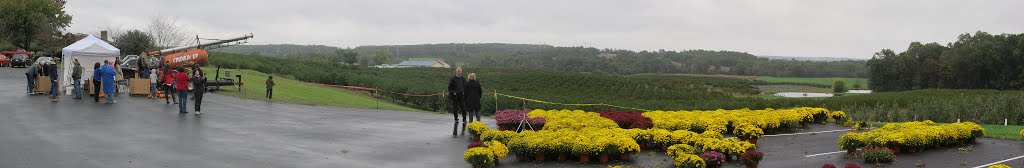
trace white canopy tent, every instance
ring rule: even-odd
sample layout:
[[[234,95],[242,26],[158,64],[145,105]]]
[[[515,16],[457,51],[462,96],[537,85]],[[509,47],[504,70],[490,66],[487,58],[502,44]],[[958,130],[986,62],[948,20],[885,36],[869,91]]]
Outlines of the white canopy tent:
[[[102,63],[105,59],[114,62],[120,54],[120,50],[106,42],[92,35],[88,35],[88,36],[62,49],[63,73],[61,83],[62,88],[68,96],[73,89],[71,76],[73,65],[72,59],[78,59],[82,67],[82,80],[91,79],[94,65],[96,63]]]

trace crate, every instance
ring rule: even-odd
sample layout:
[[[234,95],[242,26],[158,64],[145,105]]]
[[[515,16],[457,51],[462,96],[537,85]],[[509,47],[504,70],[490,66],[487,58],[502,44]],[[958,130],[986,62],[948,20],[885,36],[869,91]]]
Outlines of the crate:
[[[151,94],[150,91],[150,81],[149,79],[139,78],[132,78],[130,79],[129,80],[129,94],[132,95],[141,95],[146,96]]]

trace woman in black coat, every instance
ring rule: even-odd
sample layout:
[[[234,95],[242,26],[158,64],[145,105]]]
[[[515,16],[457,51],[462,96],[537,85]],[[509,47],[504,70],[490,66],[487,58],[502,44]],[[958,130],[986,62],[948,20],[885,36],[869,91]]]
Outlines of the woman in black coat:
[[[470,116],[467,117],[472,121],[473,117],[475,117],[477,121],[481,121],[480,116],[480,112],[481,106],[480,101],[482,93],[481,87],[476,77],[475,73],[470,73],[468,76],[468,81],[465,86],[465,95],[466,95],[464,103],[465,103],[466,110],[470,112]]]

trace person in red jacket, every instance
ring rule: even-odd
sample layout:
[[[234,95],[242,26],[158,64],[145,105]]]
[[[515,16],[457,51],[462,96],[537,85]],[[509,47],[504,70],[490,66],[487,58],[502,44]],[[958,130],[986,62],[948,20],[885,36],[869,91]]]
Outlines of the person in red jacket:
[[[173,79],[173,75],[174,75],[176,71],[172,71],[169,67],[166,66],[162,69],[164,69],[163,75],[161,78],[163,85],[162,87],[165,95],[165,100],[166,104],[170,104],[171,101],[174,101],[175,104],[177,104],[177,100],[174,97]]]
[[[174,74],[174,81],[175,89],[178,94],[177,99],[178,97],[178,104],[180,113],[187,113],[187,99],[190,79],[187,73],[184,68],[179,68],[177,73]]]

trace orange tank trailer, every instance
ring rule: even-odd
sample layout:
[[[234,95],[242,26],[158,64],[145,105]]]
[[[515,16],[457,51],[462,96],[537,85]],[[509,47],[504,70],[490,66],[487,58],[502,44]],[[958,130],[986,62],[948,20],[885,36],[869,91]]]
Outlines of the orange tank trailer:
[[[172,68],[176,68],[182,66],[188,65],[191,63],[199,64],[200,65],[204,65],[208,58],[208,54],[205,50],[201,49],[194,49],[183,52],[175,53],[163,57],[163,62],[169,62],[169,66]]]

